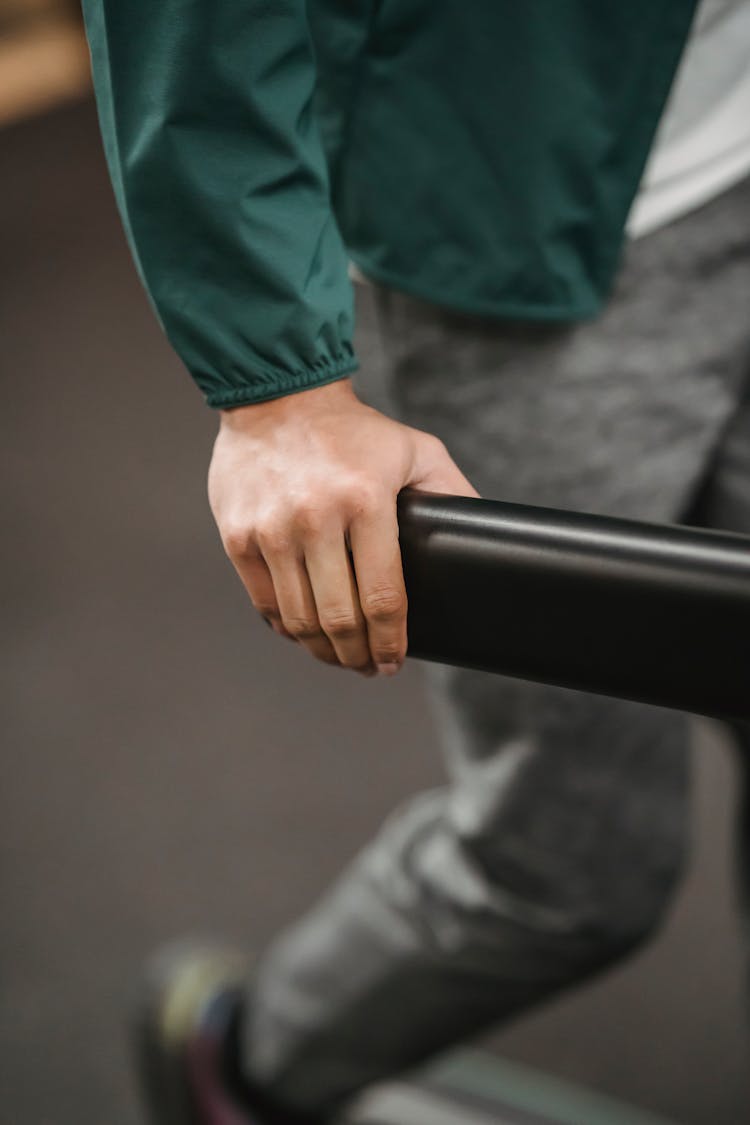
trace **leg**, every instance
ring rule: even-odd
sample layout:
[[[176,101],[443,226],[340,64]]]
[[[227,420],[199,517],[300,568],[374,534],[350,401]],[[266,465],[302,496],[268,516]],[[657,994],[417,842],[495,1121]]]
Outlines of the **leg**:
[[[548,691],[544,700],[530,686],[507,684],[499,690],[488,676],[484,685],[505,728],[516,729],[470,777],[450,790],[427,793],[395,816],[314,911],[273,945],[257,976],[246,1041],[253,1076],[281,1101],[293,1107],[333,1105],[341,1097],[504,1020],[612,963],[642,940],[658,923],[681,864],[686,781],[682,719],[663,712],[600,700],[591,708],[579,695]],[[529,706],[535,711],[534,729],[528,729]]]
[[[327,1108],[365,1083],[389,1074],[515,1013],[610,963],[650,933],[660,918],[683,861],[687,783],[682,716],[446,668],[429,673],[449,756],[452,787],[424,796],[396,815],[320,905],[275,943],[259,966],[245,1023],[246,1072],[288,1106]],[[598,323],[569,328],[500,324],[446,312],[398,294],[379,293],[380,315],[390,346],[391,391],[403,418],[443,436],[464,469],[486,495],[663,520],[678,518],[737,399],[733,363],[728,360],[746,347],[744,297],[750,278],[750,251],[738,233],[750,189],[746,187],[633,248],[614,301]]]

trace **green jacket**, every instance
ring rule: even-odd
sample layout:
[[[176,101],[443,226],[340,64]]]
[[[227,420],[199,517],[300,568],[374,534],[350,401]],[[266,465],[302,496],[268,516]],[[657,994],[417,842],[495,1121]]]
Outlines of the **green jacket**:
[[[355,369],[348,256],[371,276],[439,303],[491,316],[572,320],[597,313],[616,269],[626,219],[691,22],[696,0],[110,0],[84,0],[101,126],[118,205],[142,280],[170,340],[213,406],[224,407],[268,399],[331,381]]]

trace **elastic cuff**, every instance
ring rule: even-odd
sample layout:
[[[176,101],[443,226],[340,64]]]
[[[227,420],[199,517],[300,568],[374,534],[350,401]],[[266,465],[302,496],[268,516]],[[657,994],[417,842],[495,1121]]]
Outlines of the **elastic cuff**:
[[[223,409],[260,403],[330,383],[343,378],[357,370],[359,363],[350,348],[331,359],[325,358],[306,368],[294,372],[276,371],[263,371],[262,381],[240,386],[226,387],[209,392],[205,397],[209,407]]]

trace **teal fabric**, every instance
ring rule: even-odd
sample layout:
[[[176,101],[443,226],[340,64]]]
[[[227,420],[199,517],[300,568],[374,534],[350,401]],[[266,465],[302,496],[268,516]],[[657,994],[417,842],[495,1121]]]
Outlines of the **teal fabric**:
[[[353,305],[346,255],[330,206],[327,169],[312,108],[315,70],[305,0],[84,0],[101,126],[118,204],[139,271],[167,334],[211,404],[224,407],[263,400],[324,383],[356,369],[352,347]]]
[[[624,226],[696,7],[694,0],[636,0],[610,5],[597,0],[477,0],[469,5],[450,0],[381,0],[358,61],[359,77],[349,101],[347,128],[337,127],[343,90],[340,59],[345,55],[327,12],[347,5],[319,2],[313,24],[320,70],[319,111],[328,148],[336,213],[351,255],[366,273],[397,288],[458,309],[494,316],[567,320],[595,315],[608,294],[621,250]]]
[[[477,1],[469,6],[448,0],[130,0],[83,0],[102,130],[118,204],[139,271],[169,338],[214,407],[261,401],[340,378],[357,367],[352,348],[352,296],[347,274],[347,252],[367,273],[400,289],[461,309],[501,317],[573,319],[595,314],[605,298],[617,265],[625,221],[691,22],[696,0],[636,0],[609,6],[598,0]]]

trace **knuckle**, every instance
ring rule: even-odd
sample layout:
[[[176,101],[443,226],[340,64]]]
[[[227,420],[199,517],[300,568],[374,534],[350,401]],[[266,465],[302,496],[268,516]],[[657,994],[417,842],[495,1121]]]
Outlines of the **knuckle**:
[[[223,525],[221,538],[226,554],[231,558],[238,558],[243,557],[249,553],[252,539],[250,530],[247,525],[241,522],[228,522]]]
[[[338,639],[345,639],[355,636],[360,630],[360,623],[355,615],[345,610],[334,610],[321,614],[321,625],[325,633]]]
[[[355,514],[364,514],[376,512],[382,507],[385,501],[385,493],[383,488],[375,481],[366,478],[350,482],[346,491],[346,499],[347,507]]]
[[[405,595],[392,587],[387,586],[380,588],[376,588],[367,592],[362,599],[363,612],[369,621],[380,622],[387,622],[399,619],[406,614],[407,604]]]
[[[318,624],[308,620],[286,619],[282,622],[287,632],[297,640],[303,642],[311,641],[318,637],[320,632]]]
[[[373,643],[373,653],[377,655],[379,661],[386,660],[399,660],[403,658],[405,654],[402,645],[402,641],[400,637],[384,637],[386,638],[376,639]]]
[[[322,531],[326,517],[324,506],[319,502],[309,501],[298,504],[294,511],[293,523],[297,530],[305,537],[316,536]]]
[[[259,524],[256,530],[256,538],[259,546],[264,553],[278,554],[282,553],[287,549],[289,542],[289,536],[286,528],[280,519],[266,519]]]
[[[303,641],[313,640],[320,635],[320,627],[318,622],[314,618],[308,617],[285,617],[282,622],[286,630],[298,640]]]

